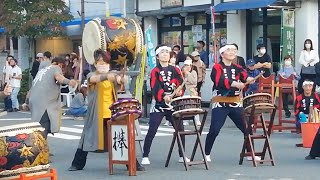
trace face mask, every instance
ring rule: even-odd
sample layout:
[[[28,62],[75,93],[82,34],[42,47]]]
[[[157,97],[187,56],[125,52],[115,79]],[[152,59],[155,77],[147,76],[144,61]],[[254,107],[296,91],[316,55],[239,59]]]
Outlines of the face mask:
[[[96,68],[99,73],[107,73],[109,70],[109,66],[107,65],[96,65]]]
[[[285,61],[285,66],[290,66],[291,65],[291,61],[287,61],[289,60]]]
[[[265,54],[266,53],[266,49],[261,49],[260,52],[261,54]]]
[[[16,67],[14,66],[16,65],[11,65],[12,68]]]
[[[308,50],[309,49],[311,48],[311,44],[305,44],[305,46]]]

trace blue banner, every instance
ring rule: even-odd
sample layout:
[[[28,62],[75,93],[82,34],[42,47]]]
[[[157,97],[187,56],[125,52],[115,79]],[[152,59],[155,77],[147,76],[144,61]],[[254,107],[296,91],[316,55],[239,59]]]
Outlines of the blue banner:
[[[150,72],[155,66],[156,68],[156,63],[155,48],[152,41],[152,30],[150,25],[146,31],[146,40],[148,56],[148,66]]]

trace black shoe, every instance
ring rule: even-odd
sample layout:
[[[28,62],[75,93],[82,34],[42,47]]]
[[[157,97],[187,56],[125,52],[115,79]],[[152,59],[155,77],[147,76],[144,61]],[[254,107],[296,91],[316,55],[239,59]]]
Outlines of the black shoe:
[[[14,107],[13,112],[16,112],[21,111],[19,109],[15,108]]]
[[[136,165],[136,170],[139,171],[145,171],[145,169],[137,160]],[[128,165],[126,165],[128,171],[129,168]]]
[[[74,166],[72,166],[68,168],[68,171],[76,171],[83,170]]]
[[[316,158],[310,155],[309,155],[305,157],[305,160],[312,160]]]
[[[9,109],[6,111],[10,112],[13,112],[13,109]]]
[[[285,112],[285,116],[286,118],[290,118],[291,117],[291,113],[292,112],[289,111]]]

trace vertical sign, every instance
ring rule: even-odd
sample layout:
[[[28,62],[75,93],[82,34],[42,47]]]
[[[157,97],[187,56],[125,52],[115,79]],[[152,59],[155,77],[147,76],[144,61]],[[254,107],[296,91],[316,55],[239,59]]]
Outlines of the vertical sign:
[[[214,42],[213,44],[214,46],[214,63],[217,63],[218,61],[217,46],[217,37],[215,31],[215,15],[214,6],[211,6],[210,8],[211,12],[210,10],[211,14],[211,18],[212,30]]]
[[[155,66],[156,68],[156,63],[155,48],[152,41],[152,29],[150,25],[146,31],[146,40],[148,56],[148,63],[149,73]]]
[[[281,61],[282,63],[282,59],[287,55],[292,55],[290,56],[294,57],[294,52],[295,46],[294,48],[295,43],[294,28],[294,20],[295,22],[294,15],[294,11],[284,10],[283,8],[282,13],[282,37],[281,56]]]
[[[112,144],[112,160],[117,161],[127,161],[129,160],[128,141],[128,130],[127,125],[113,125],[111,126]]]

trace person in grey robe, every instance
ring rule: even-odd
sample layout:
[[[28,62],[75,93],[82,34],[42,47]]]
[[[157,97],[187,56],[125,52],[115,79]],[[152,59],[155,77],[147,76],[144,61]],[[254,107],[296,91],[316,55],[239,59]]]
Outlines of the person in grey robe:
[[[52,56],[52,54],[48,51],[47,51],[42,55],[44,55],[44,59],[40,62],[39,69],[39,71],[42,69],[51,65],[51,60],[50,60]]]
[[[64,59],[57,57],[52,60],[52,64],[46,68],[40,69],[33,81],[32,86],[30,90],[29,105],[31,112],[31,119],[36,122],[39,122],[44,129],[45,127],[44,135],[46,139],[48,134],[49,133],[56,133],[60,130],[62,111],[61,113],[60,86],[62,84],[67,84],[72,87],[74,87],[78,84],[76,80],[70,80],[65,78],[62,73],[62,67],[64,63]]]

